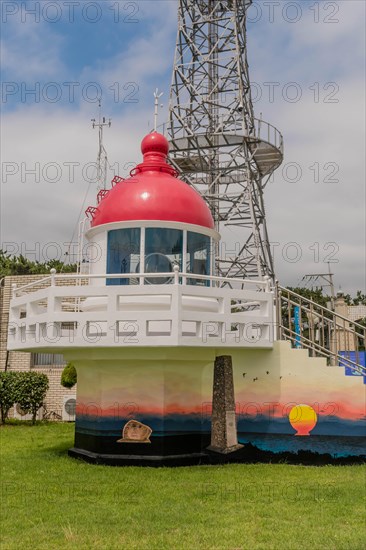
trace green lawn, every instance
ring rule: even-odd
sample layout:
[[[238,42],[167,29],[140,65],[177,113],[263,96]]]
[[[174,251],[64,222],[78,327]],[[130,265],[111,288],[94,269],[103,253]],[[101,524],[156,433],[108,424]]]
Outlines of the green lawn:
[[[236,550],[243,549],[304,550],[333,549],[365,550],[365,466],[334,466],[318,467],[262,464],[250,465],[203,466],[179,468],[152,468],[95,466],[67,457],[67,449],[72,445],[74,425],[50,423],[32,427],[27,425],[9,425],[1,428],[1,550],[14,549],[94,549],[183,550],[215,549]]]

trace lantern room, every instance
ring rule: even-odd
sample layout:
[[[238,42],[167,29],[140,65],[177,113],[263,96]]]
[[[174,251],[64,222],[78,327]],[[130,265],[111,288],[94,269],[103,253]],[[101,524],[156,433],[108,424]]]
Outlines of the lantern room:
[[[94,245],[95,257],[91,263],[91,274],[106,273],[115,276],[106,279],[106,285],[132,285],[136,284],[159,285],[173,282],[172,274],[175,267],[181,272],[198,276],[210,277],[214,269],[211,251],[220,237],[214,227],[214,222],[209,209],[203,198],[191,187],[176,177],[177,173],[173,167],[166,162],[170,144],[163,135],[155,132],[144,137],[141,146],[144,161],[133,169],[129,179],[114,178],[112,188],[108,191],[104,190],[98,194],[98,207],[91,207],[86,211],[91,219],[91,227],[86,235],[87,240]],[[209,286],[210,280],[187,276],[185,283],[189,285]]]

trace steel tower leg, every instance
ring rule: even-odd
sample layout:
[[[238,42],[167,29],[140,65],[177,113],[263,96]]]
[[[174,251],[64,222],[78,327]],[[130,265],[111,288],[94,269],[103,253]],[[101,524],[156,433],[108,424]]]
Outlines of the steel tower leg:
[[[223,257],[218,248],[215,252],[217,274],[257,278],[266,275],[274,278],[274,269],[267,232],[263,199],[263,189],[273,171],[281,164],[283,157],[283,142],[281,133],[270,125],[254,117],[247,58],[246,11],[253,0],[231,0],[221,1],[179,0],[178,15],[178,32],[170,97],[169,118],[167,131],[171,144],[171,159],[185,180],[199,191],[207,201],[211,209],[217,230],[222,231],[224,226],[240,227],[240,248],[231,257]]]

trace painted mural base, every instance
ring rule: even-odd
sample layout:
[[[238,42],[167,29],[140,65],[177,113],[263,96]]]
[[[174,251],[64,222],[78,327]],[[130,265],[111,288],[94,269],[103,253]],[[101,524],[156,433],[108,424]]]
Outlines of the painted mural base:
[[[69,456],[91,463],[118,466],[132,465],[137,466],[181,466],[240,463],[281,463],[313,465],[338,464],[355,464],[366,463],[366,438],[355,438],[355,442],[359,440],[358,452],[356,447],[351,450],[348,445],[337,438],[326,438],[323,448],[330,448],[330,442],[333,441],[332,448],[336,451],[332,454],[322,451],[320,446],[318,452],[314,451],[310,445],[308,449],[285,449],[283,442],[283,436],[274,434],[241,434],[240,439],[245,442],[237,450],[227,454],[214,452],[209,450],[211,433],[197,434],[186,434],[157,437],[152,436],[150,445],[138,444],[134,446],[127,443],[122,445],[121,454],[116,453],[113,449],[113,443],[102,440],[98,445],[94,445],[93,451],[84,449],[87,443],[83,438],[78,438],[80,447],[76,446],[69,450]],[[270,450],[276,447],[275,442],[279,443],[276,451]],[[290,441],[292,436],[287,436]]]
[[[156,456],[150,455],[114,455],[95,453],[81,449],[73,448],[68,451],[70,457],[81,459],[89,463],[114,466],[147,466],[151,467],[164,466],[187,466],[203,464],[208,464],[207,457],[204,453],[195,453],[184,455]]]
[[[187,455],[154,456],[130,455],[112,455],[95,453],[81,449],[73,448],[68,451],[69,456],[73,458],[82,460],[88,463],[99,465],[116,466],[173,467],[203,465],[212,465],[238,463],[246,464],[261,463],[284,463],[298,465],[343,465],[366,464],[366,456],[359,456],[333,457],[328,454],[319,454],[308,451],[301,451],[296,454],[286,452],[276,453],[261,450],[256,447],[249,444],[246,448],[246,452],[242,454],[240,450],[231,454],[209,453],[195,453]]]
[[[176,465],[263,462],[283,462],[307,464],[348,464],[366,462],[366,419],[365,402],[366,380],[361,376],[348,376],[343,367],[327,366],[324,358],[309,358],[306,350],[291,348],[288,342],[275,342],[272,350],[250,349],[231,349],[235,395],[235,412],[238,438],[229,442],[245,446],[229,453],[212,452],[207,448],[213,443],[222,448],[222,443],[211,439],[213,380],[215,358],[229,351],[215,348],[193,349],[128,349],[73,350],[66,358],[76,365],[78,373],[77,401],[74,445],[69,454],[94,463],[119,465],[132,464],[157,465]],[[150,433],[139,433],[143,428]],[[138,439],[135,445],[130,439]]]
[[[206,449],[209,451],[222,454],[229,454],[243,448],[243,445],[239,444],[224,448],[221,448],[211,445]]]

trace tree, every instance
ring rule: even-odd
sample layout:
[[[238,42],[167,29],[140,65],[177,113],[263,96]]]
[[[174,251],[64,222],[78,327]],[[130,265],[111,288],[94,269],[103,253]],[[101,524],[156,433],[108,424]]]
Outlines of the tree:
[[[366,296],[362,291],[358,290],[355,298],[353,298],[348,294],[344,295],[344,298],[348,306],[349,305],[366,305]]]
[[[69,362],[65,367],[62,373],[61,378],[61,385],[66,388],[72,388],[77,382],[77,373],[75,367],[72,363]]]
[[[0,374],[0,401],[1,419],[1,423],[4,424],[8,416],[9,411],[12,406],[18,401],[19,383],[20,373],[16,372],[2,371]]]
[[[307,299],[311,300],[316,303],[326,308],[329,301],[330,303],[330,297],[326,295],[323,295],[321,288],[311,289],[303,287],[286,287],[291,291],[296,293],[302,296]]]
[[[26,413],[32,413],[32,424],[36,423],[35,422],[38,409],[43,406],[47,391],[49,387],[49,382],[48,378],[45,374],[32,371],[20,373],[18,385],[18,389],[17,402],[21,408]]]
[[[5,251],[0,250],[0,277],[12,275],[27,275],[48,274],[51,268],[55,268],[59,274],[60,272],[69,273],[73,273],[77,271],[77,268],[76,264],[71,264],[67,265],[60,261],[55,259],[46,263],[42,263],[37,261],[32,261],[22,255],[18,256],[12,256]]]

